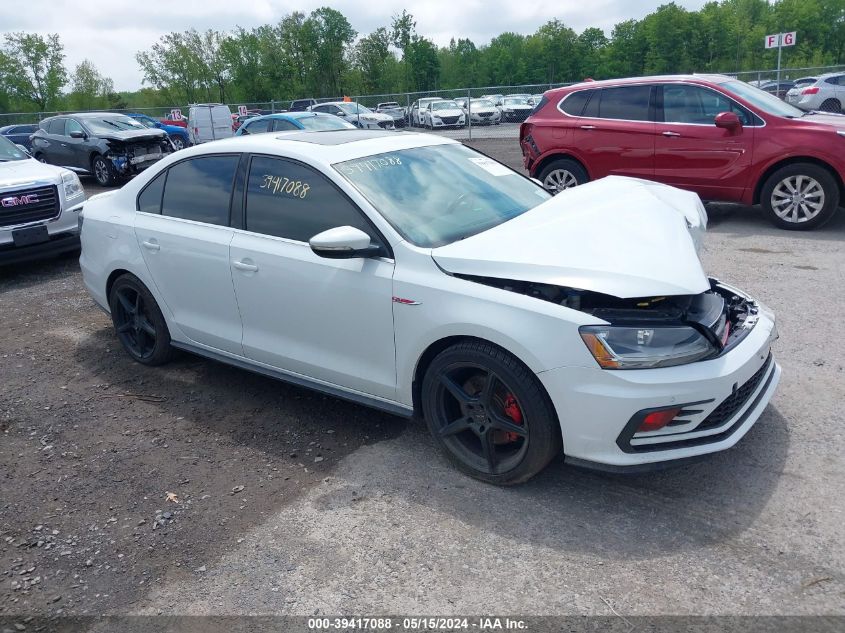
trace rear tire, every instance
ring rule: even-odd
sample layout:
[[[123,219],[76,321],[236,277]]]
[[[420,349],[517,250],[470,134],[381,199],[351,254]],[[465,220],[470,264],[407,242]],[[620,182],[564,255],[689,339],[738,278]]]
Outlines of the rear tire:
[[[421,406],[429,430],[447,460],[463,472],[479,480],[498,485],[512,485],[524,482],[543,470],[562,449],[560,428],[553,406],[535,375],[515,357],[490,343],[479,341],[465,341],[451,346],[436,356],[426,371],[421,390]]]
[[[553,161],[544,167],[539,173],[538,178],[543,184],[543,186],[548,191],[555,194],[566,189],[574,187],[585,183],[589,181],[589,177],[584,169],[579,163],[574,160],[566,158],[562,158]]]
[[[834,98],[825,100],[820,106],[818,110],[825,112],[838,113],[842,113],[842,106],[840,101]]]
[[[167,325],[154,297],[138,278],[130,274],[124,274],[114,281],[109,294],[109,305],[114,326],[118,337],[126,352],[137,362],[150,366],[161,365],[170,361],[174,353]]]
[[[770,221],[780,228],[788,230],[810,230],[822,226],[832,218],[839,204],[840,194],[839,186],[835,178],[825,168],[809,163],[797,163],[781,167],[769,177],[761,189],[760,204]]]

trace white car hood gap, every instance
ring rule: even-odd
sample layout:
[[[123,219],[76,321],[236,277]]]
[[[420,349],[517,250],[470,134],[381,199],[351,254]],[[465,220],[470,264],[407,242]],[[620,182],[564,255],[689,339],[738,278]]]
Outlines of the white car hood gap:
[[[562,192],[520,216],[491,229],[457,242],[433,249],[431,255],[439,266],[450,273],[541,283],[597,292],[623,298],[704,293],[710,286],[697,255],[696,242],[707,223],[703,206],[696,195],[659,184],[630,178],[610,177]]]

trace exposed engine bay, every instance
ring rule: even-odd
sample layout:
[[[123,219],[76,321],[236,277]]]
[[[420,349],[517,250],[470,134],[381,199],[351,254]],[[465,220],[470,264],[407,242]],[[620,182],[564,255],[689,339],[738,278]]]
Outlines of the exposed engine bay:
[[[126,142],[109,138],[109,149],[106,156],[112,163],[117,173],[121,175],[128,175],[140,172],[173,151],[173,147],[168,137],[160,138],[154,138],[147,140]]]
[[[692,326],[713,343],[716,349],[724,351],[739,342],[753,327],[757,320],[758,307],[751,299],[713,279],[709,279],[711,289],[701,294],[632,298],[624,299],[596,292],[539,283],[462,275],[455,275],[461,278],[547,301],[592,315],[615,326]]]

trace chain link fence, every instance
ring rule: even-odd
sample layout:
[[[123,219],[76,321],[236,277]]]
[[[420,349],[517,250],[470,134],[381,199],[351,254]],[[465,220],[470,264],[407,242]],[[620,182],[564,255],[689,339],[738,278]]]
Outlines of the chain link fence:
[[[544,91],[572,83],[544,84],[496,86],[413,92],[342,96],[316,99],[319,104],[334,101],[351,101],[372,110],[392,116],[396,128],[424,129],[462,140],[478,138],[516,138],[519,127]],[[291,105],[291,100],[273,100],[261,102],[245,102],[228,104],[233,114],[233,126],[239,118],[287,111]],[[140,114],[169,123],[186,125],[186,121],[173,121],[173,110],[179,110],[183,117],[187,117],[188,105],[96,110],[124,114]],[[0,126],[34,124],[47,117],[69,113],[69,111],[0,113]],[[780,69],[781,82],[790,82],[800,78],[817,76],[825,73],[845,71],[845,65]],[[779,72],[775,69],[723,73],[761,87],[777,79]],[[778,88],[776,94],[782,97],[785,90]]]

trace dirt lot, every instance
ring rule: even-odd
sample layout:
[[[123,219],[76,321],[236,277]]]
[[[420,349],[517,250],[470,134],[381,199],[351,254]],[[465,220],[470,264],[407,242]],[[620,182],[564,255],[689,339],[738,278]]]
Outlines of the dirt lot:
[[[500,490],[460,476],[440,459],[422,426],[186,354],[165,368],[149,369],[130,362],[114,338],[108,318],[87,298],[74,256],[0,271],[0,616],[101,613],[232,614],[397,613],[652,614],[845,614],[845,474],[842,402],[845,397],[845,343],[838,330],[845,296],[845,211],[823,230],[805,234],[774,230],[753,208],[713,206],[704,262],[709,272],[752,292],[777,312],[781,337],[774,351],[784,370],[781,387],[761,420],[735,449],[684,468],[638,476],[599,475],[556,463],[526,486]],[[512,142],[488,141],[481,149],[519,166]]]

